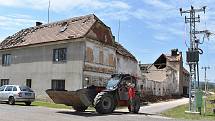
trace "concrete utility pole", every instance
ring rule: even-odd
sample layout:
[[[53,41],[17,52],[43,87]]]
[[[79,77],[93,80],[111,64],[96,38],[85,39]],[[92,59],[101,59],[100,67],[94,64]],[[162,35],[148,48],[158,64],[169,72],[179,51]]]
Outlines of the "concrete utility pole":
[[[207,94],[207,84],[208,86],[207,82],[208,84],[207,79],[207,74],[206,76],[207,72],[207,69],[210,69],[210,67],[205,67],[207,66],[203,67],[200,69],[204,69],[205,73],[205,78],[204,76],[205,82],[205,89],[204,102],[204,115],[206,112],[206,108]]]
[[[194,8],[192,5],[190,10],[182,10],[182,8],[180,8],[180,12],[182,17],[182,14],[189,14],[189,17],[185,16],[185,23],[189,23],[190,25],[190,47],[189,47],[187,52],[186,53],[186,60],[190,68],[190,73],[189,90],[189,111],[185,111],[191,113],[201,113],[197,111],[196,100],[196,95],[197,87],[198,87],[199,87],[199,64],[198,66],[199,58],[199,54],[202,54],[203,52],[199,47],[200,41],[196,36],[196,34],[207,34],[208,32],[208,30],[201,31],[197,31],[196,29],[196,25],[197,21],[199,24],[200,20],[200,15],[196,16],[196,13],[200,12],[204,12],[205,13],[206,6],[203,7],[199,9],[194,9]],[[192,96],[191,92],[194,91],[194,99],[192,102]],[[198,82],[198,86],[197,85],[197,81]]]

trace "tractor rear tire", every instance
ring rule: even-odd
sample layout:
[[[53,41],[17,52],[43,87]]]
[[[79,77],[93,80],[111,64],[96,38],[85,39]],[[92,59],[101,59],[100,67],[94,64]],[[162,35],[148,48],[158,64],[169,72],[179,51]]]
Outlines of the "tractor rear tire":
[[[99,93],[98,93],[94,100],[94,105],[97,112],[101,114],[105,114],[112,113],[116,107],[115,102],[113,95],[112,95],[107,92],[101,92]]]
[[[77,106],[73,106],[73,109],[77,111],[78,112],[83,112],[89,107],[82,105],[75,105]]]
[[[132,111],[130,105],[128,107],[129,112],[137,114],[139,112],[140,106],[140,98],[139,97],[135,97],[134,101],[133,106],[134,107]]]

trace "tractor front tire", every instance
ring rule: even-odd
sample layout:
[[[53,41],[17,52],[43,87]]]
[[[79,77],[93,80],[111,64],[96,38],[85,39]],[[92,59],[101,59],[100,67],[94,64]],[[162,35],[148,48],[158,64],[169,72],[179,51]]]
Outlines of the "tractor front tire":
[[[128,107],[129,112],[137,114],[139,112],[140,106],[140,98],[138,97],[134,97],[136,98],[132,101],[134,101],[133,104],[133,108],[132,110],[130,104]]]
[[[83,112],[89,107],[82,105],[75,105],[77,106],[73,106],[73,109],[78,112]]]
[[[97,112],[101,114],[105,114],[112,113],[116,107],[115,102],[113,95],[112,95],[107,92],[101,92],[97,94],[97,95],[94,99],[94,105]]]

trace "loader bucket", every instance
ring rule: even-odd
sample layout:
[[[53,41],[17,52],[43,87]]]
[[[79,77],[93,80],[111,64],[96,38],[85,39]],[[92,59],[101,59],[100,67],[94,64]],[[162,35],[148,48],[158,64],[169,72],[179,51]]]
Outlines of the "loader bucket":
[[[92,100],[89,95],[90,90],[88,89],[80,89],[76,91],[60,91],[50,90],[46,90],[46,92],[53,101],[54,103],[59,104],[64,104],[70,106],[74,106],[81,105],[90,106],[92,104]]]

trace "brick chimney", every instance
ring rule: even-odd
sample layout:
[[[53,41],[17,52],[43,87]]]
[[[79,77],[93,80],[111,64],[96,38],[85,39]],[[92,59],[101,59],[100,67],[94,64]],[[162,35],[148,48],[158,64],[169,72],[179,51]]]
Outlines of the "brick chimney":
[[[177,56],[178,54],[178,49],[172,49],[171,52],[171,56]]]
[[[36,22],[36,26],[39,26],[43,24],[42,22]]]

